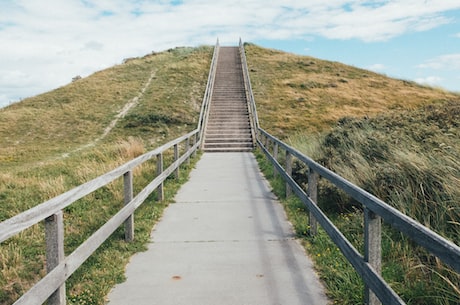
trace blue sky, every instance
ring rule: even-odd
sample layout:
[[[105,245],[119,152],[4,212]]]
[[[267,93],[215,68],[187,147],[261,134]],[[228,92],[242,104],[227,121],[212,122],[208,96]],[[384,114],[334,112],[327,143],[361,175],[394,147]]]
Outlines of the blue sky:
[[[460,0],[311,0],[307,1],[289,0],[249,0],[241,1],[219,0],[97,0],[0,0],[0,107],[67,84],[77,75],[85,77],[99,70],[121,63],[124,58],[144,55],[153,51],[160,51],[179,46],[196,46],[215,43],[217,36],[223,45],[236,45],[239,38],[262,46],[339,62],[375,71],[393,77],[415,81],[460,92]]]

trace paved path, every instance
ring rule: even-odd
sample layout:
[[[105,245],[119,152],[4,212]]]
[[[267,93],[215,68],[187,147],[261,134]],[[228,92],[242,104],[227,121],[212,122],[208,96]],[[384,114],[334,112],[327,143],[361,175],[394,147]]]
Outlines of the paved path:
[[[282,207],[271,192],[267,183],[260,173],[253,153],[205,153],[192,172],[189,180],[176,195],[176,203],[170,205],[153,231],[148,251],[135,255],[126,269],[127,281],[116,286],[109,295],[109,305],[180,305],[265,305],[328,304],[322,288],[309,260],[294,235]]]

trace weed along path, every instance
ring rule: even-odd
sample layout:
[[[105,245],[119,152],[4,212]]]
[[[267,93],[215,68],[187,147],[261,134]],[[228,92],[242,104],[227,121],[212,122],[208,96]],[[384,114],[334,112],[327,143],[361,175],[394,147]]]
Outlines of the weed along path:
[[[113,288],[108,297],[108,305],[153,305],[186,304],[190,305],[241,304],[249,305],[272,304],[311,304],[320,305],[328,302],[311,262],[296,239],[282,207],[273,194],[259,170],[254,155],[248,152],[238,153],[205,153],[192,172],[189,181],[183,185],[175,198],[175,202],[166,209],[162,218],[153,231],[148,251],[134,255],[126,270],[127,280]]]

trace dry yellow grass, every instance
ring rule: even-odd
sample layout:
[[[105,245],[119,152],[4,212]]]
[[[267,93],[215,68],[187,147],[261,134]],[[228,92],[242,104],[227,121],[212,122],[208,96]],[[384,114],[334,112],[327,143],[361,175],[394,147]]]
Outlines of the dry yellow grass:
[[[310,133],[322,132],[333,126],[342,117],[372,117],[380,113],[392,110],[406,110],[415,109],[421,106],[452,99],[458,99],[460,95],[420,85],[412,82],[390,78],[380,74],[334,62],[262,48],[248,43],[245,48],[255,98],[258,108],[259,116],[262,127],[283,138],[298,131]]]

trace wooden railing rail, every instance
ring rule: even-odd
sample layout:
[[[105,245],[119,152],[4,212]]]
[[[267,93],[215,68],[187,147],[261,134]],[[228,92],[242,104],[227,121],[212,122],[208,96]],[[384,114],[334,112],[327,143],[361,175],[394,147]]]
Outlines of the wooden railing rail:
[[[246,94],[246,97],[248,101],[248,106],[250,117],[251,129],[253,142],[255,147],[256,141],[256,131],[259,127],[259,122],[256,105],[253,94],[252,87],[249,74],[247,63],[244,46],[240,37],[239,44],[239,50],[243,71],[243,76]]]
[[[286,196],[293,192],[298,196],[308,209],[310,213],[310,234],[316,234],[316,223],[320,224],[364,281],[366,286],[365,293],[365,304],[405,304],[403,300],[397,295],[381,276],[381,224],[382,220],[404,234],[434,255],[457,272],[460,272],[460,247],[400,212],[383,201],[341,177],[275,137],[259,127],[257,118],[255,115],[257,144],[273,165],[276,173],[280,175],[286,182]],[[334,185],[362,204],[364,212],[364,238],[365,247],[363,255],[350,243],[317,205],[317,184],[319,177],[326,179]],[[306,193],[292,178],[292,163],[293,157],[309,167],[308,182],[308,189]],[[279,150],[284,152],[285,165],[283,167],[279,162]],[[249,100],[254,103],[252,107],[254,115],[256,111],[255,102],[253,97]],[[240,41],[241,56],[244,57],[244,48]],[[249,82],[249,75],[245,75],[245,80]],[[243,71],[248,74],[247,66]],[[249,83],[246,88],[251,88]],[[252,91],[247,95],[252,96]]]
[[[212,97],[213,90],[215,81],[215,78],[220,47],[219,40],[217,40],[214,50],[211,65],[209,71],[208,80],[205,92],[203,99],[198,125],[198,129],[200,130],[199,137],[201,141],[204,137],[204,133],[206,129],[206,125],[209,114],[209,108]]]
[[[147,198],[153,191],[158,190],[158,200],[163,200],[163,183],[170,175],[179,176],[179,168],[185,162],[189,162],[191,158],[201,146],[202,134],[206,121],[209,102],[211,97],[219,46],[219,42],[217,41],[214,51],[207,85],[197,129],[136,158],[107,173],[77,187],[0,223],[0,243],[30,227],[44,220],[45,226],[45,231],[47,274],[13,304],[43,304],[46,300],[51,305],[65,304],[65,282],[96,250],[118,227],[124,223],[125,229],[125,241],[132,241],[134,237],[134,212]],[[67,257],[64,254],[64,235],[63,210],[78,200],[103,187],[123,176],[124,206],[109,220]],[[134,197],[133,192],[133,172],[135,168],[156,157],[157,163],[157,175],[147,186]],[[173,161],[167,169],[163,170],[164,164],[163,157],[166,152],[172,149]],[[185,147],[183,150],[178,147]]]

